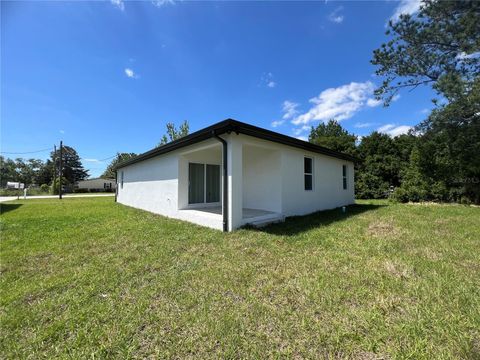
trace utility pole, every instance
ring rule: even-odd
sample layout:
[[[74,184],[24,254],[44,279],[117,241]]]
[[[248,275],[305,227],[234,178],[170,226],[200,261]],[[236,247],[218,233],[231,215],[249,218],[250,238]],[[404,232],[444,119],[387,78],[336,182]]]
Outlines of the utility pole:
[[[56,187],[56,177],[57,171],[56,154],[56,145],[54,145],[53,163],[54,167],[53,180],[53,190],[55,185]]]
[[[61,201],[62,197],[62,183],[63,171],[62,166],[63,166],[62,162],[63,156],[63,143],[64,142],[60,141],[60,151],[59,158],[60,156],[59,163],[59,198]]]

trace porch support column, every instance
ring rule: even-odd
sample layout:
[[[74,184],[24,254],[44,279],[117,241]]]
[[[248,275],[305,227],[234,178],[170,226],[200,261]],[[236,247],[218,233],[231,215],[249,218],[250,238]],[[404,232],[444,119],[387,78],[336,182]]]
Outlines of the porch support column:
[[[228,158],[228,205],[229,209],[228,214],[229,218],[228,225],[228,230],[231,231],[240,226],[242,221],[243,215],[243,148],[241,138],[236,133],[231,133],[228,138],[228,152],[227,150]]]

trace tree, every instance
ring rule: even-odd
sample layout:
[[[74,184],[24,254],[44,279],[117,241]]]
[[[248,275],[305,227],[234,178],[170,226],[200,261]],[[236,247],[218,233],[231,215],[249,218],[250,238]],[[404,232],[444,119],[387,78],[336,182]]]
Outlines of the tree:
[[[356,164],[356,196],[359,198],[382,198],[387,196],[391,186],[396,187],[400,186],[401,182],[401,173],[408,167],[410,159],[410,153],[417,142],[418,138],[412,134],[405,134],[392,138],[388,135],[377,132],[372,132],[369,136],[364,136],[357,148],[357,156],[361,161]]]
[[[16,168],[16,163],[12,159],[6,158],[0,155],[0,185],[1,187],[5,187],[8,181],[9,182],[17,182],[18,180],[18,174]]]
[[[404,172],[401,186],[395,190],[394,197],[401,202],[412,201],[422,201],[427,200],[430,194],[429,192],[430,184],[428,180],[423,173],[421,166],[421,158],[420,153],[417,147],[414,147],[411,153],[410,158],[409,166]]]
[[[136,156],[138,156],[134,153],[117,153],[116,157],[109,164],[104,172],[101,176],[101,177],[108,178],[112,179],[115,178],[115,167],[120,163]]]
[[[416,127],[422,137],[418,145],[419,167],[424,175],[440,188],[446,187],[452,194],[451,198],[466,197],[471,201],[480,204],[480,124],[480,1],[441,1],[425,0],[417,16],[401,15],[399,22],[390,22],[387,34],[393,38],[374,52],[372,63],[378,66],[376,74],[384,77],[383,83],[376,91],[376,95],[388,105],[393,96],[402,88],[414,89],[421,85],[429,85],[443,98],[442,102],[434,101],[436,108],[427,119]]]
[[[351,155],[355,155],[355,144],[357,137],[345,130],[336,120],[332,119],[325,123],[320,123],[316,128],[312,127],[309,136],[309,142],[337,151],[346,153]]]
[[[21,158],[17,158],[15,161],[16,165],[17,175],[17,181],[25,184],[25,188],[35,183],[36,175],[43,165],[43,161],[36,159],[31,159],[25,160]]]
[[[376,90],[376,95],[388,104],[394,95],[402,88],[415,88],[421,85],[430,85],[440,94],[452,101],[469,93],[480,69],[480,58],[477,53],[480,49],[480,1],[445,1],[425,0],[417,16],[402,14],[398,22],[390,21],[386,34],[393,38],[374,51],[372,63],[378,67],[375,74],[384,77],[383,85]]]
[[[63,146],[62,173],[68,184],[73,184],[78,181],[86,179],[89,175],[87,170],[85,170],[82,164],[79,156],[75,149],[69,146]],[[56,159],[58,167],[60,156],[60,149],[57,149],[56,154],[53,151],[51,154],[52,161]]]
[[[189,134],[189,124],[187,120],[185,120],[180,126],[178,130],[176,128],[174,124],[170,122],[166,124],[167,132],[167,134],[164,134],[161,139],[160,143],[157,145],[160,146],[166,144],[169,142],[176,140]]]
[[[46,159],[48,160],[44,163],[42,165],[35,175],[35,183],[39,185],[46,184],[48,185],[52,183],[54,170],[54,166],[53,162],[49,159]]]

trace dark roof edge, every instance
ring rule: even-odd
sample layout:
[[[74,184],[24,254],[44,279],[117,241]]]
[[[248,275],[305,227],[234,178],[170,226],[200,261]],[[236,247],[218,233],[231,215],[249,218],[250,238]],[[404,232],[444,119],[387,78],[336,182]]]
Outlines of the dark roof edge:
[[[117,170],[124,167],[168,152],[209,139],[215,134],[219,135],[230,132],[234,132],[286,145],[310,151],[345,160],[354,162],[359,161],[355,157],[314,144],[285,135],[262,128],[245,123],[232,119],[227,119],[200,130],[181,138],[141,154],[118,164],[114,169]]]

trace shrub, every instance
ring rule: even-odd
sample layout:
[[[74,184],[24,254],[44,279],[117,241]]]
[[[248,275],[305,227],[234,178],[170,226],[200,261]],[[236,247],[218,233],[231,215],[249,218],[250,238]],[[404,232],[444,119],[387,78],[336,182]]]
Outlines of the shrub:
[[[76,188],[78,189],[74,189],[74,193],[88,193],[89,191],[88,189],[82,188]]]
[[[41,192],[43,192],[48,193],[50,190],[50,186],[46,184],[42,184],[40,187]]]
[[[395,201],[403,203],[405,203],[409,201],[409,198],[407,193],[405,189],[401,187],[397,187],[394,191],[391,198]]]
[[[438,181],[434,183],[433,183],[430,189],[430,193],[432,200],[437,201],[447,201],[449,197],[448,189],[443,181]]]

